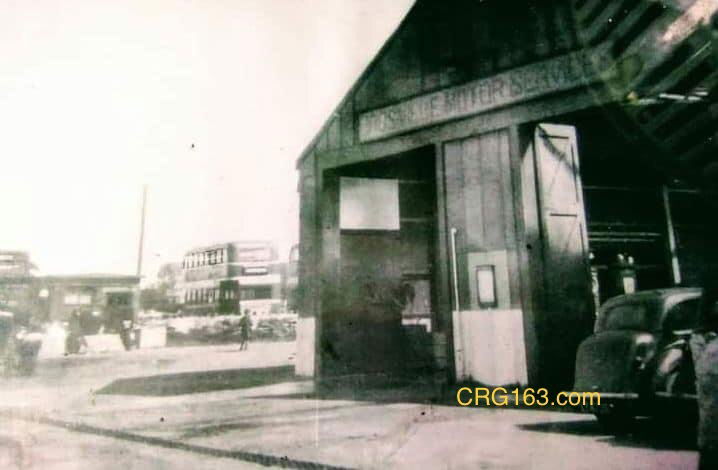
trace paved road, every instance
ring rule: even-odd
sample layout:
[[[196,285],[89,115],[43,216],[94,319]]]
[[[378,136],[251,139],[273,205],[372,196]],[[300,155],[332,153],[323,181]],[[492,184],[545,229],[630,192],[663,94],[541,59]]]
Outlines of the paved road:
[[[36,378],[8,383],[3,398],[6,427],[0,433],[1,463],[25,462],[25,468],[254,468],[259,464],[297,468],[343,467],[348,468],[443,468],[450,469],[503,468],[564,469],[614,468],[618,469],[695,468],[697,457],[689,438],[675,439],[651,422],[641,423],[633,434],[620,437],[604,434],[591,416],[531,410],[486,409],[431,405],[412,399],[412,394],[358,393],[350,387],[328,395],[314,393],[312,382],[294,382],[286,371],[291,364],[292,344],[254,345],[252,356],[234,352],[232,347],[190,348],[125,355],[113,360],[89,358],[42,365]],[[53,382],[63,388],[51,389]]]
[[[40,424],[24,420],[9,419],[3,421],[3,426],[0,432],[0,468],[7,470],[41,469],[46,470],[155,470],[169,470],[228,469],[235,468],[258,469],[267,467],[229,458],[216,457],[208,458],[204,455],[177,449],[163,448],[158,450],[157,446],[130,441],[89,433],[70,432],[62,426]]]

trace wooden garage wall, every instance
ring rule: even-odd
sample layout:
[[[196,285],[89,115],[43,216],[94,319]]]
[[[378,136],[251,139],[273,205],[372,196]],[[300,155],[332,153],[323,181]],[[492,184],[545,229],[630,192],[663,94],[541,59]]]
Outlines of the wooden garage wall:
[[[448,228],[454,227],[458,229],[456,248],[459,292],[462,309],[471,309],[468,267],[468,254],[474,252],[507,251],[509,273],[518,273],[514,199],[510,160],[509,131],[504,129],[457,141],[447,142],[444,146],[444,163],[446,171],[446,196]],[[520,308],[521,300],[517,274],[509,276],[510,303],[512,308]]]
[[[298,312],[300,316],[305,317],[314,316],[317,308],[318,292],[318,264],[319,246],[317,211],[317,190],[319,183],[315,170],[315,158],[313,153],[304,159],[300,167],[300,178],[298,190],[301,203],[299,215],[300,221],[300,232],[298,276],[301,282],[298,287]]]

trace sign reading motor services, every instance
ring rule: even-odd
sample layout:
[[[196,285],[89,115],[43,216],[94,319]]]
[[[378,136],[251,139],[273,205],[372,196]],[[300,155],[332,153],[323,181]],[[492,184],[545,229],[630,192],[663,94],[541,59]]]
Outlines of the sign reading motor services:
[[[612,62],[607,47],[603,46],[574,52],[541,62],[534,63],[462,85],[409,99],[397,104],[363,113],[359,118],[359,136],[361,141],[371,141],[426,126],[491,110],[552,93],[568,90],[596,82],[610,69]]]

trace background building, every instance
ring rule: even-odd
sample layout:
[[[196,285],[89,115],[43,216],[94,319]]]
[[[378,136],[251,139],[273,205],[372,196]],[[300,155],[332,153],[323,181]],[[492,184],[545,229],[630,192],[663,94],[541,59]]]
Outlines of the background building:
[[[298,287],[299,245],[297,244],[292,246],[289,253],[287,262],[284,266],[283,282],[284,286],[283,291],[283,296],[286,300],[288,312],[296,312],[298,307],[299,297]]]
[[[134,320],[137,311],[139,298],[139,277],[108,274],[97,274],[38,276],[34,275],[35,267],[27,253],[14,251],[1,251],[0,256],[0,310],[12,311],[22,323],[43,323],[67,320],[74,310],[84,314],[93,314],[96,327],[115,328],[123,320]]]
[[[17,251],[10,251],[0,250],[0,278],[5,277],[27,277],[33,275],[33,271],[37,269],[35,265],[30,260],[29,254],[27,252]]]
[[[28,253],[20,251],[11,251],[1,250],[0,255],[0,310],[14,312],[22,323],[27,323],[32,313],[38,308],[37,289],[33,271],[37,268],[30,260]]]
[[[81,275],[57,275],[40,277],[35,280],[36,284],[38,303],[37,317],[43,322],[52,321],[66,321],[74,310],[83,313],[92,313],[98,326],[104,326],[106,330],[111,329],[116,330],[123,320],[134,320],[138,309],[139,295],[139,277],[128,275],[100,274],[83,274]]]

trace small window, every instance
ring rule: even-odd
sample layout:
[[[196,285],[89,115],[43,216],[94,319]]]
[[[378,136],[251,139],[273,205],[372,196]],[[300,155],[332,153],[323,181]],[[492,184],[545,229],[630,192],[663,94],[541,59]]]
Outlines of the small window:
[[[476,277],[478,300],[478,305],[482,308],[495,308],[498,306],[495,282],[495,270],[493,265],[484,265],[476,267]]]
[[[64,296],[64,305],[90,305],[92,302],[92,296],[89,294],[69,293]]]
[[[602,330],[641,330],[646,331],[651,330],[650,323],[648,316],[648,310],[644,304],[636,303],[630,303],[626,304],[621,304],[614,307],[605,312],[604,317]]]
[[[272,299],[272,290],[271,286],[262,286],[258,287],[248,288],[243,288],[241,291],[240,300],[247,300]]]
[[[694,299],[686,300],[675,305],[666,313],[664,320],[662,329],[667,332],[670,332],[680,330],[689,330],[695,328],[698,323],[700,299]]]
[[[272,297],[272,291],[271,287],[259,287],[255,289],[255,298],[260,299],[271,299]]]

